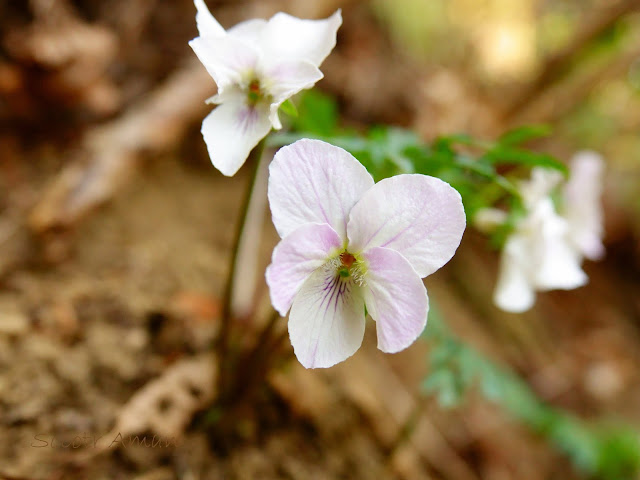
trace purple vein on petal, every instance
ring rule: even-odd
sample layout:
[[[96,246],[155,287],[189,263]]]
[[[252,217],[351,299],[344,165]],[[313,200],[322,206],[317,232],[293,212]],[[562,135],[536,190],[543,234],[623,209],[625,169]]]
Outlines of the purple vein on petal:
[[[413,226],[413,223],[410,223],[404,228],[390,239],[380,246],[385,247],[394,241],[399,237],[404,234],[407,230]]]
[[[238,119],[239,127],[243,134],[247,134],[252,126],[256,123],[258,117],[258,113],[255,108],[249,107],[241,109],[240,114]]]
[[[386,226],[389,221],[391,221],[391,218],[388,218],[388,219],[384,221],[374,233],[370,235],[370,236],[367,240],[361,247],[364,251],[369,244],[373,238],[375,238],[378,233]]]
[[[350,282],[343,279],[337,274],[331,274],[325,281],[324,287],[322,291],[324,293],[318,303],[318,310],[324,309],[324,315],[321,315],[324,320],[332,304],[334,309],[328,329],[330,332],[334,327],[338,311],[339,302],[344,301],[344,299],[350,292]],[[320,335],[313,335],[316,339],[312,355],[313,361],[315,362],[320,339]],[[315,327],[316,332],[322,328],[322,322],[319,322]]]

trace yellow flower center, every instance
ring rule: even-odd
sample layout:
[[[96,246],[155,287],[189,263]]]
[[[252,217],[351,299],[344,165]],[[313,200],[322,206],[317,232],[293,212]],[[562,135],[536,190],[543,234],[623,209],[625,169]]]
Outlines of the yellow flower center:
[[[347,251],[343,251],[329,263],[339,276],[344,279],[352,278],[358,285],[362,285],[364,281],[364,276],[366,272],[365,262],[361,259],[359,255],[355,255]]]
[[[265,93],[263,90],[259,79],[255,78],[248,84],[247,90],[247,101],[250,106],[254,106],[264,98],[265,98]]]

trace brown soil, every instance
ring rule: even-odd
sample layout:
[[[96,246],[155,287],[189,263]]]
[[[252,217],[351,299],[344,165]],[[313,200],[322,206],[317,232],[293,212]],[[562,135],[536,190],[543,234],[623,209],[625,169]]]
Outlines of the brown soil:
[[[118,415],[136,393],[180,361],[207,352],[218,330],[220,302],[236,216],[248,177],[247,166],[235,178],[224,178],[209,165],[196,120],[187,123],[176,145],[164,146],[126,172],[126,181],[109,202],[67,225],[34,232],[29,226],[29,214],[73,156],[84,133],[101,123],[118,117],[175,69],[187,52],[185,41],[194,35],[191,1],[171,2],[72,2],[83,21],[101,24],[111,33],[140,43],[140,48],[112,53],[98,39],[96,48],[109,58],[94,68],[109,73],[80,87],[55,69],[19,56],[5,38],[0,64],[0,93],[11,93],[7,111],[0,111],[0,359],[0,479],[188,479],[496,479],[580,478],[566,459],[543,440],[473,393],[461,408],[445,411],[417,388],[426,371],[427,345],[421,342],[393,357],[378,352],[371,324],[363,347],[352,359],[327,371],[305,371],[293,358],[287,341],[282,353],[286,360],[274,368],[246,411],[236,418],[225,441],[210,433],[206,409],[200,409],[184,432],[170,444],[135,445],[112,434]],[[469,231],[454,261],[426,282],[430,294],[454,331],[489,356],[519,372],[545,400],[588,418],[617,417],[640,426],[640,315],[637,243],[623,211],[612,207],[615,231],[606,261],[586,266],[592,282],[581,290],[541,295],[536,309],[520,317],[500,313],[490,303],[497,262],[481,237]],[[418,71],[403,59],[381,59],[388,42],[356,1],[351,4],[353,31],[328,65],[324,88],[340,95],[347,121],[423,122],[402,86]],[[218,6],[225,25],[268,8],[250,2],[244,11],[230,2],[207,2]],[[24,8],[2,6],[0,18],[22,32],[32,19]],[[276,238],[271,225],[266,225],[260,259],[264,267]],[[360,89],[355,79],[370,68],[380,75]],[[127,4],[139,24],[119,25]],[[373,102],[372,97],[384,84],[389,102]],[[322,14],[337,2],[314,2]],[[248,323],[247,338],[254,339],[257,327]],[[141,432],[138,437],[152,442],[153,432]],[[109,447],[95,452],[95,440]],[[374,31],[364,47],[359,39]]]

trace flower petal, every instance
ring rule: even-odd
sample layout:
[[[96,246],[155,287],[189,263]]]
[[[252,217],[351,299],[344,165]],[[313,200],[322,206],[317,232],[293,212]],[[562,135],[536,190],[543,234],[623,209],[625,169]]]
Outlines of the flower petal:
[[[311,87],[318,81],[323,78],[322,72],[314,65],[306,61],[284,61],[265,68],[262,74],[262,78],[266,89],[273,98],[270,109],[270,119],[274,128],[278,129],[282,128],[278,115],[278,109],[283,102],[300,91]]]
[[[567,221],[556,213],[552,200],[548,197],[538,202],[523,226],[528,233],[529,245],[523,253],[523,258],[532,263],[533,279],[535,288],[539,290],[562,289],[572,289],[586,284],[588,279],[580,267],[580,260],[579,255],[569,243],[568,232],[569,228]]]
[[[535,299],[535,294],[529,274],[529,267],[525,260],[529,258],[530,252],[526,238],[519,234],[512,234],[506,242],[502,253],[497,284],[494,292],[493,301],[501,309],[509,312],[518,313],[526,311],[532,307]]]
[[[197,37],[190,41],[189,44],[214,80],[218,88],[218,97],[225,88],[232,85],[241,83],[242,79],[250,74],[256,67],[259,56],[258,50],[239,39],[228,35],[220,37]]]
[[[347,218],[351,209],[366,190],[374,184],[372,177],[356,159],[343,149],[318,140],[303,139],[282,148],[277,152],[270,166],[268,194],[274,225],[280,236],[284,237],[300,226],[309,223],[328,223],[345,241]]]
[[[273,58],[300,60],[306,60],[317,66],[321,64],[335,46],[337,30],[342,23],[341,11],[337,10],[331,17],[321,20],[314,20],[300,19],[281,12],[274,15],[268,22],[263,34],[263,43],[262,47],[266,55]]]
[[[421,278],[434,272],[451,259],[461,240],[466,224],[465,213],[459,193],[448,184],[437,178],[423,175],[413,174],[401,175],[382,180],[366,192],[351,211],[347,229],[350,251],[365,251],[374,247],[386,247],[398,251],[409,261]]]
[[[296,294],[304,282],[314,271],[325,263],[332,253],[342,246],[342,241],[336,232],[328,224],[308,224],[299,228],[285,237],[274,249],[272,257],[272,262],[266,270],[266,280],[270,290],[271,301],[274,307],[281,315],[285,316],[291,305]]]
[[[271,129],[266,108],[252,108],[244,104],[240,95],[216,107],[204,120],[201,129],[213,165],[222,173],[227,176],[233,176],[244,163],[250,152]]]
[[[546,251],[542,263],[539,267],[535,279],[535,285],[538,290],[544,290],[561,289],[570,290],[584,285],[588,282],[588,278],[580,266],[580,259],[575,250],[563,240],[558,242],[548,238],[544,247]]]
[[[604,168],[604,162],[600,155],[592,151],[577,152],[571,163],[571,176],[564,189],[564,198],[565,202],[564,215],[569,224],[570,239],[583,256],[593,260],[601,259],[604,254],[604,247],[602,243],[603,229],[603,213],[600,199],[602,192],[602,179]]]
[[[225,29],[220,25],[210,12],[205,4],[204,0],[193,0],[197,10],[196,19],[197,26],[200,36],[225,36]]]
[[[251,19],[240,23],[229,29],[227,33],[231,36],[241,39],[254,45],[260,45],[263,32],[267,24],[267,21],[263,19]]]
[[[363,289],[365,302],[368,312],[376,322],[378,348],[387,353],[393,353],[403,350],[413,343],[426,326],[429,304],[427,292],[421,279],[411,265],[399,252],[386,248],[375,247],[368,250],[365,255],[368,266],[366,277],[366,285]]]
[[[288,324],[290,338],[296,355],[301,364],[307,368],[326,368],[343,361],[355,353],[362,343],[365,327],[364,303],[360,287],[350,279],[344,279],[337,274],[335,270],[321,267],[315,270],[304,283],[293,301]]]
[[[538,202],[551,195],[552,191],[559,185],[563,178],[560,172],[546,168],[536,167],[532,170],[530,179],[520,183],[520,190],[524,203],[527,208],[533,208]]]

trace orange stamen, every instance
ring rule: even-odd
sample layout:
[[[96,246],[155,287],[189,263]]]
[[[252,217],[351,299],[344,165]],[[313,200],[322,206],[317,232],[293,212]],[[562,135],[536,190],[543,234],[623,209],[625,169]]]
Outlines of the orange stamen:
[[[351,254],[347,252],[343,252],[340,256],[341,264],[347,268],[351,268],[352,265],[356,262],[356,258]]]

